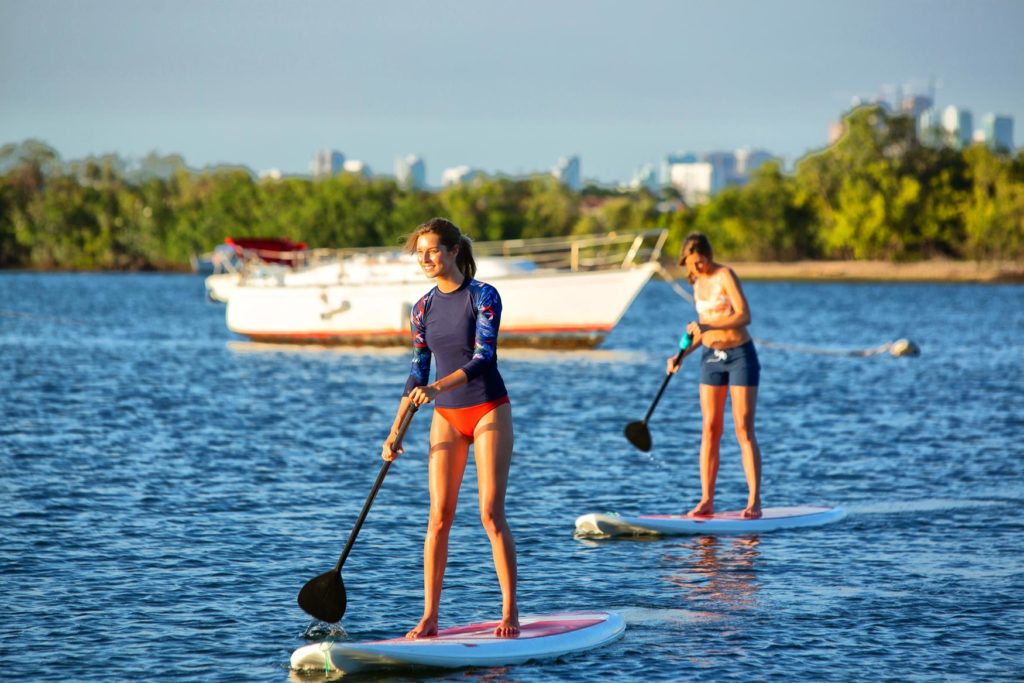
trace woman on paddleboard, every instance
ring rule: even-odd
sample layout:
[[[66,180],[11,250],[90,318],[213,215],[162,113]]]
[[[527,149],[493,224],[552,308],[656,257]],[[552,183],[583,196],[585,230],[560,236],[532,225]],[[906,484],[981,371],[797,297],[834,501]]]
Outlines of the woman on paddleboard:
[[[501,312],[501,300],[495,288],[474,278],[476,268],[470,241],[451,221],[437,217],[418,227],[407,239],[405,249],[415,254],[425,275],[437,283],[411,310],[413,357],[411,371],[396,418],[382,451],[384,460],[393,460],[399,454],[390,449],[409,403],[419,406],[432,401],[436,403],[431,427],[428,472],[430,503],[429,519],[424,548],[424,611],[422,619],[406,636],[411,639],[437,634],[439,604],[447,558],[448,541],[470,445],[474,446],[481,520],[489,538],[503,600],[502,617],[494,634],[512,638],[520,633],[516,596],[516,547],[505,516],[504,504],[513,446],[513,426],[509,398],[497,365],[497,338]],[[432,354],[437,363],[436,380],[430,384],[429,375]]]
[[[752,317],[739,280],[730,267],[714,262],[712,248],[707,237],[699,232],[686,236],[682,246],[679,264],[684,266],[693,289],[698,320],[689,322],[686,329],[693,341],[685,355],[702,346],[699,392],[703,423],[700,451],[701,500],[688,514],[693,517],[712,515],[714,511],[715,486],[720,459],[719,452],[727,396],[731,398],[733,419],[749,493],[743,518],[761,518],[761,457],[754,426],[760,367],[754,343],[747,329]],[[668,362],[668,373],[675,373],[679,366],[674,355]]]

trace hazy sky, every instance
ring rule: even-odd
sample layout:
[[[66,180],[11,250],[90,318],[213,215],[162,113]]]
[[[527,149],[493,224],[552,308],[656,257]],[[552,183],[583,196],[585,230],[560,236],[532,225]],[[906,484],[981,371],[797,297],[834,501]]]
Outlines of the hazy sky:
[[[604,181],[627,180],[642,163],[658,164],[666,153],[752,147],[773,151],[790,161],[825,143],[828,126],[858,96],[869,97],[904,86],[924,93],[935,78],[938,104],[970,108],[977,124],[987,111],[1014,115],[1018,142],[1024,115],[1024,3],[1019,0],[730,0],[656,1],[554,0],[398,2],[394,1],[0,0],[0,144],[39,137],[69,159],[112,152],[127,158],[180,152],[192,167],[222,162],[304,174],[316,149],[332,148],[368,163],[375,172],[393,173],[395,157],[413,152],[424,157],[430,182],[438,184],[443,168],[464,164],[490,172],[517,173],[549,170],[562,155],[580,154],[584,176]]]

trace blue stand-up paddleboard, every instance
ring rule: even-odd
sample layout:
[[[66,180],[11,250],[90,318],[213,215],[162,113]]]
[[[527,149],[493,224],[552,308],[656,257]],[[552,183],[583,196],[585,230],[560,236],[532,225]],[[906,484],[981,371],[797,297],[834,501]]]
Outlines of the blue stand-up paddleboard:
[[[398,638],[366,642],[328,642],[301,647],[291,655],[292,669],[350,673],[380,668],[405,667],[430,667],[453,668],[477,666],[503,666],[556,657],[599,647],[620,638],[625,629],[625,622],[619,614],[604,612],[567,612],[553,614],[524,616],[520,618],[520,635],[515,638],[498,638],[493,633],[499,622],[480,623],[440,630],[436,636],[418,639]]]
[[[576,521],[576,534],[583,536],[614,536],[660,534],[666,535],[733,534],[757,533],[822,525],[838,521],[845,516],[845,511],[839,507],[803,506],[771,507],[762,509],[762,517],[757,519],[743,519],[741,510],[722,512],[708,516],[690,517],[684,514],[673,514],[629,516],[612,513],[593,513],[580,516]]]

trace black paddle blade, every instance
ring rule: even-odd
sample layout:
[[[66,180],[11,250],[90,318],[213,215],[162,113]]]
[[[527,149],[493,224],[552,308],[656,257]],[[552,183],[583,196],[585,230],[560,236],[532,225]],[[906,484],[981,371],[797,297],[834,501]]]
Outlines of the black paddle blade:
[[[297,602],[304,611],[317,619],[325,622],[334,623],[340,621],[346,610],[346,595],[340,571],[332,570],[308,581],[299,592]]]
[[[637,421],[628,424],[624,430],[625,435],[629,442],[641,451],[649,452],[652,445],[651,436],[646,423],[642,421]]]

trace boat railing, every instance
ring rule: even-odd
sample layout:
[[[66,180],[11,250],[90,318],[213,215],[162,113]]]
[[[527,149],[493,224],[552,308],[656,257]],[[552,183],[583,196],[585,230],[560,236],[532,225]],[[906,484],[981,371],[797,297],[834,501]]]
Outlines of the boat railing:
[[[277,263],[292,269],[300,269],[310,264],[310,250],[290,250],[282,251],[264,248],[260,249],[245,248],[240,250],[244,262],[248,267],[256,264]]]
[[[474,243],[474,254],[528,260],[540,267],[574,271],[619,269],[626,268],[642,263],[658,261],[668,233],[662,228],[640,232],[612,233],[590,236],[524,239]]]
[[[474,256],[500,258],[532,262],[539,269],[582,271],[623,269],[646,263],[657,263],[668,235],[665,228],[631,232],[611,232],[606,234],[569,237],[535,238],[473,242]],[[398,257],[399,250],[393,247],[373,247],[369,248],[315,249],[306,252],[310,266],[334,262],[355,256]]]

